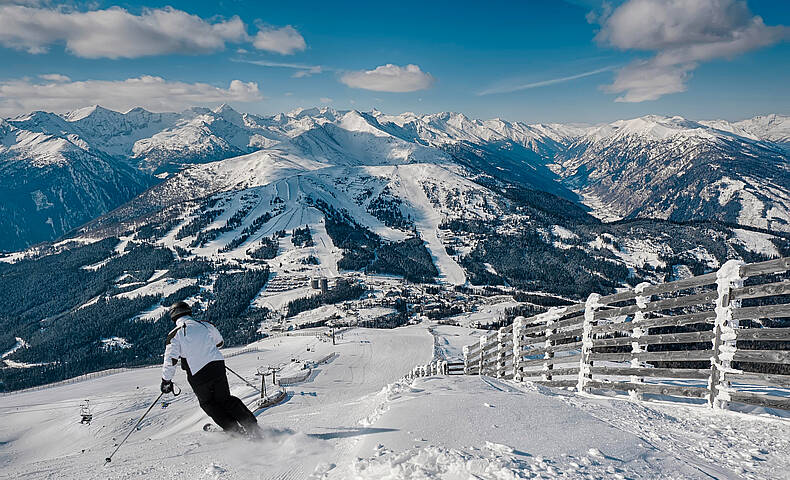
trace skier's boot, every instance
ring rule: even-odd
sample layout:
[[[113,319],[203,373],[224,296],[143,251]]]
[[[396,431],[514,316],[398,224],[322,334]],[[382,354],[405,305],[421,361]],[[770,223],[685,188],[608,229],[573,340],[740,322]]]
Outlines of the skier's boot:
[[[257,423],[258,422],[250,422],[241,425],[244,432],[245,437],[251,440],[258,440],[263,438],[263,431]]]

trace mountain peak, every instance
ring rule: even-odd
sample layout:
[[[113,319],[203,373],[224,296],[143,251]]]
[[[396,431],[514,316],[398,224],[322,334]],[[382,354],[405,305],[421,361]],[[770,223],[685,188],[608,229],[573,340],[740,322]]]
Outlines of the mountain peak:
[[[113,110],[107,109],[97,104],[94,105],[75,110],[68,113],[64,116],[66,120],[72,122],[81,120],[91,116],[107,114],[118,114],[120,113]]]
[[[217,107],[212,110],[213,112],[218,114],[233,113],[239,113],[229,105],[227,103],[223,103]]]
[[[137,106],[127,111],[124,115],[130,115],[128,114],[139,115],[148,115],[153,113],[149,111],[143,108],[144,107]]]

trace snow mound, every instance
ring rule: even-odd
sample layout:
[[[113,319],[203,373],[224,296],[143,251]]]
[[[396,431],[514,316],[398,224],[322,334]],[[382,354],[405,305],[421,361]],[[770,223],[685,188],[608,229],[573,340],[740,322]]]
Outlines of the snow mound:
[[[353,465],[354,478],[365,479],[465,479],[485,478],[490,479],[514,479],[531,477],[526,463],[521,459],[493,453],[467,453],[462,451],[433,446],[413,448],[402,452],[395,452],[380,446],[372,457],[355,461]]]
[[[588,479],[609,478],[613,479],[644,478],[639,470],[624,464],[622,460],[604,455],[596,449],[590,449],[589,455],[576,457],[570,455],[554,460],[517,451],[507,446],[487,442],[485,449],[470,448],[465,450],[435,446],[417,447],[397,452],[379,445],[371,457],[354,461],[352,467],[355,479],[450,479],[454,480],[469,479],[519,479],[538,478],[542,479],[565,478]],[[680,478],[669,473],[665,478]]]

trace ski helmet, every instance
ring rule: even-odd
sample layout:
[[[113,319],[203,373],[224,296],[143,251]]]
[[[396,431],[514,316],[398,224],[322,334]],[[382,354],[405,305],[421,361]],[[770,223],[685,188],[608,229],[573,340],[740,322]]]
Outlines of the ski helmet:
[[[169,312],[170,317],[172,321],[176,321],[179,318],[186,315],[191,315],[192,313],[191,307],[185,302],[179,301],[170,307]]]

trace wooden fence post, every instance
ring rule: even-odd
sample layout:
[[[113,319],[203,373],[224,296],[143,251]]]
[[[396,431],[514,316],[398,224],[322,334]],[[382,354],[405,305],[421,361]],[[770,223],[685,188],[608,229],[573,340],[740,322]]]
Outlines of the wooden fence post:
[[[487,335],[483,334],[479,340],[480,349],[479,370],[479,375],[484,375],[484,349],[486,345],[488,340]]]
[[[464,372],[465,376],[470,374],[471,366],[469,363],[469,350],[470,346],[466,344],[463,348],[464,364]]]
[[[593,345],[592,332],[592,327],[595,322],[595,313],[602,305],[599,301],[602,295],[595,293],[591,293],[588,297],[585,303],[585,308],[583,326],[582,345],[580,363],[577,386],[577,392],[581,393],[586,391],[586,384],[591,378],[591,371],[592,361],[590,357]]]
[[[525,318],[522,316],[518,316],[514,319],[513,328],[513,357],[514,381],[523,381],[522,369],[520,363],[522,356],[522,347],[521,343],[522,335],[521,331],[524,327]]]
[[[730,301],[731,289],[743,286],[743,280],[740,275],[740,270],[744,263],[738,260],[728,260],[717,272],[717,297],[715,305],[716,316],[714,329],[713,350],[713,357],[711,361],[711,374],[709,380],[709,405],[714,408],[727,408],[730,397],[730,385],[726,378],[725,373],[733,371],[731,365],[736,349],[736,336],[737,320],[733,319],[732,313],[734,308],[738,307],[740,302]]]
[[[505,327],[503,327],[498,330],[497,337],[498,345],[496,377],[501,378],[505,376],[505,366],[508,352],[505,347],[507,338],[507,335]]]
[[[640,309],[633,315],[631,337],[637,340],[631,343],[632,349],[632,358],[630,364],[631,368],[640,368],[640,362],[637,354],[648,351],[646,347],[643,349],[638,342],[638,339],[647,332],[642,329],[640,325],[645,318],[642,310],[646,308],[651,296],[643,296],[642,294],[645,288],[651,285],[649,282],[642,282],[634,287],[636,306]],[[636,390],[628,391],[630,399],[639,401],[644,399],[642,393]],[[643,378],[635,375],[631,375],[629,381],[633,384],[643,383]]]
[[[558,332],[554,325],[566,310],[566,307],[551,307],[548,311],[538,315],[537,320],[546,322],[546,328],[545,332],[546,340],[544,343],[544,348],[549,349],[555,345],[557,341],[549,338]],[[544,354],[544,360],[547,360],[543,365],[542,379],[546,381],[552,380],[553,362],[548,361],[554,358],[554,351],[546,351]]]
[[[553,363],[549,362],[554,356],[554,351],[546,351],[544,354],[544,360],[548,360],[543,365],[542,379],[545,381],[549,381],[552,379],[551,370],[553,370]],[[551,334],[552,335],[558,331],[552,327],[555,322],[551,316],[547,316],[546,320],[546,328],[545,332],[546,340],[544,343],[544,347],[548,349],[554,345],[555,341],[550,339]]]

